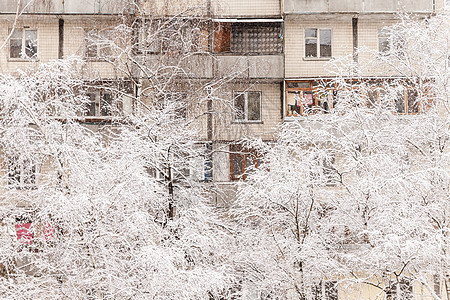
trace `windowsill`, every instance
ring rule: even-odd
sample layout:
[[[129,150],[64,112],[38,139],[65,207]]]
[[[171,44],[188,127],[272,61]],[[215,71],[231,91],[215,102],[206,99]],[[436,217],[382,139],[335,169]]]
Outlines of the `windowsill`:
[[[254,121],[248,120],[234,120],[233,119],[232,124],[263,124],[265,123],[261,120]]]
[[[313,57],[305,57],[304,56],[303,61],[328,61],[332,59],[334,58],[332,57],[322,57],[324,58],[320,57],[321,58]]]

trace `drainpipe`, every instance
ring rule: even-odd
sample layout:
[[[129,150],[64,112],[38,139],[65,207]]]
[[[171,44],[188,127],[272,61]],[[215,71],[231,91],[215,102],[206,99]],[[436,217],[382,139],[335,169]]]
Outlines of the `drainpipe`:
[[[353,59],[355,63],[358,63],[358,56],[357,52],[358,46],[358,17],[356,16],[352,18],[352,27],[353,45]]]

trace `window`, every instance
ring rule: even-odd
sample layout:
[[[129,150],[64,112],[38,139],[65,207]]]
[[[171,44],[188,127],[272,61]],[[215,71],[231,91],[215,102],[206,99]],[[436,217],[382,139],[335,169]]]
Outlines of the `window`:
[[[20,160],[15,157],[9,157],[8,160],[8,185],[15,188],[34,188],[36,184],[36,165],[28,160]]]
[[[328,113],[334,107],[336,103],[333,90],[331,89],[319,91],[317,88],[317,83],[313,81],[292,81],[290,82],[286,82],[286,116],[292,116],[305,115],[319,112]]]
[[[187,92],[168,91],[170,92],[165,92],[157,97],[157,105],[158,109],[162,111],[166,114],[172,119],[178,119],[176,118],[186,119],[187,115]]]
[[[111,116],[114,109],[112,101],[112,94],[113,93],[101,90],[100,91],[90,92],[86,93],[86,94],[90,101],[89,102],[87,108],[86,116]]]
[[[227,52],[249,54],[277,54],[282,53],[282,30],[281,23],[215,23],[214,40],[214,51],[218,53]]]
[[[254,168],[257,168],[259,163],[257,154],[254,150],[245,148],[240,145],[230,145],[230,180],[235,181],[241,179],[241,178],[245,180],[248,173],[250,171]]]
[[[441,289],[440,276],[438,275],[434,275],[433,278],[433,286],[435,294],[439,297],[441,297]]]
[[[331,40],[332,42],[331,33],[331,29],[307,28],[309,29],[305,29],[305,58],[332,58],[332,49]]]
[[[14,59],[18,59],[37,58],[38,51],[37,30],[22,28],[20,29],[14,29],[10,39],[10,58]]]
[[[111,32],[106,30],[100,31],[97,29],[86,30],[85,37],[86,49],[85,53],[85,57],[93,60],[110,58],[112,55],[111,46],[113,42]]]
[[[321,281],[320,283],[313,286],[311,290],[312,300],[338,300],[338,293],[337,282],[335,281]]]
[[[26,218],[17,218],[15,226],[16,234],[17,241],[21,244],[26,244],[28,245],[33,243],[33,241],[41,241],[45,242],[50,241],[54,238],[55,234],[55,228],[52,222],[37,222],[33,223]]]
[[[170,20],[158,19],[151,19],[145,20],[140,32],[137,53],[142,54],[156,54],[163,53],[169,56],[175,56],[184,53],[203,52],[208,51],[208,29],[207,24],[199,20],[188,20],[180,18],[174,18]]]
[[[412,280],[409,278],[403,278],[396,282],[393,282],[389,281],[385,289],[386,293],[386,300],[410,300],[414,299],[413,294],[413,289]]]
[[[261,92],[249,91],[243,92],[233,92],[234,102],[234,120],[237,121],[244,122],[261,121]]]
[[[339,176],[335,167],[335,155],[330,155],[325,157],[316,157],[315,162],[311,169],[311,178],[313,182],[321,185],[332,186],[336,185],[339,180]]]
[[[390,48],[390,39],[388,33],[380,29],[379,31],[378,29],[378,49],[379,53],[384,54],[388,52]]]
[[[418,93],[416,89],[411,87],[396,86],[392,87],[387,86],[385,87],[375,87],[371,89],[368,93],[367,98],[367,106],[371,107],[380,101],[387,103],[390,103],[394,112],[398,114],[417,114],[420,110],[420,106],[418,100]]]

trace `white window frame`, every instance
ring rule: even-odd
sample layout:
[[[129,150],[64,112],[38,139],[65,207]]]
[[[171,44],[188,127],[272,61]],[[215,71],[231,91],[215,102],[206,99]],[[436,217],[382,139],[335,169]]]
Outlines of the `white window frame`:
[[[304,44],[303,42],[304,48],[304,56],[305,60],[328,60],[332,58],[333,56],[333,32],[332,28],[307,27],[309,28],[304,28]],[[323,30],[329,30],[330,32],[330,41],[331,51],[330,56],[322,56],[320,50],[320,32]],[[306,31],[308,30],[317,30],[317,37],[315,37],[316,41],[316,46],[317,56],[307,56],[306,49],[306,40],[309,39],[313,39],[313,37],[307,37],[306,35]]]
[[[239,123],[258,123],[262,122],[262,91],[233,91],[233,121]],[[248,94],[251,93],[258,93],[259,95],[259,119],[257,120],[249,120],[249,113],[248,104],[249,106],[248,98]],[[242,119],[238,119],[237,116],[236,100],[239,95],[244,95],[244,116]]]
[[[10,32],[15,31],[12,33],[19,31],[22,31],[21,44],[21,49],[20,56],[18,57],[11,57],[11,40],[16,40],[16,38],[13,38],[13,34],[11,36],[9,42],[8,56],[10,60],[26,60],[31,59],[36,60],[38,59],[39,49],[39,40],[38,31],[36,28],[22,27],[18,28],[10,29]],[[29,31],[34,31],[36,34],[36,54],[30,57],[26,55],[26,32],[31,32]]]

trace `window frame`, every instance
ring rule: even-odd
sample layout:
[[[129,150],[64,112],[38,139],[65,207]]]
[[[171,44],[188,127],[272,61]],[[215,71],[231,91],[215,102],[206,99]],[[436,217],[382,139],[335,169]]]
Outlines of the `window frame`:
[[[415,98],[417,98],[419,93],[418,94],[417,88],[412,86],[404,85],[402,90],[397,93],[399,97],[395,99],[393,99],[391,104],[393,109],[393,113],[399,115],[415,115],[419,114],[423,112],[423,106],[422,102],[414,101],[415,102],[412,110],[410,110],[409,101],[409,96],[411,91],[415,94]],[[374,103],[380,103],[380,99],[383,92],[390,87],[388,86],[383,86],[381,80],[379,85],[376,84],[371,86],[369,89],[374,93],[375,99]],[[398,111],[397,100],[401,98],[402,100],[402,105],[403,111]],[[368,94],[366,94],[367,100],[367,104],[370,99]]]
[[[311,299],[314,300],[339,300],[339,286],[337,281],[333,280],[322,280],[318,283],[314,284],[311,288]],[[331,287],[329,286],[332,285]]]
[[[233,122],[236,123],[260,123],[263,121],[262,118],[262,91],[239,91],[233,90]],[[255,120],[249,120],[249,93],[254,93],[259,95],[259,119]],[[243,116],[242,120],[237,118],[238,112],[238,110],[236,106],[236,101],[240,95],[244,95],[244,107]]]
[[[36,164],[29,160],[21,160],[17,157],[11,156],[7,156],[7,183],[8,187],[18,189],[35,189],[37,186],[37,180],[38,168]]]
[[[392,45],[392,38],[387,32],[383,31],[383,28],[379,29],[378,30],[377,40],[378,42],[378,53],[381,55],[387,55]],[[381,48],[382,42],[381,42],[383,39],[386,44],[386,48],[385,46],[384,49]]]
[[[92,39],[98,40],[103,39],[112,38],[108,35],[112,34],[110,29],[89,28],[85,28],[84,31],[84,41],[85,45],[84,50],[84,58],[89,61],[98,61],[113,60],[112,50],[110,46],[99,47],[99,43],[95,43],[95,56],[88,55],[90,51],[89,50],[93,43]],[[105,56],[105,50],[107,54]]]
[[[311,115],[319,113],[328,113],[334,108],[335,104],[333,100],[333,92],[337,90],[333,87],[326,88],[327,92],[324,99],[319,99],[322,95],[318,93],[317,85],[317,81],[311,80],[296,80],[292,81],[285,81],[285,117],[294,117]],[[312,113],[306,113],[304,105],[289,104],[289,94],[299,94],[299,98],[301,93],[306,93],[304,92],[311,93],[313,96],[312,109]],[[289,87],[288,84],[306,84],[309,86],[299,87]],[[289,107],[294,105],[299,107],[298,112],[292,108]],[[322,103],[327,103],[328,107],[327,109],[323,109]]]
[[[240,144],[230,144],[229,147],[230,176],[230,181],[246,180],[249,168],[253,166],[258,169],[259,163],[259,156],[257,152],[253,149],[246,148]],[[241,168],[239,174],[235,173],[234,164],[233,162],[236,157],[240,159]],[[246,165],[250,161],[252,165]]]
[[[304,50],[304,60],[329,60],[333,58],[333,30],[332,28],[310,27],[308,28],[304,28],[304,44],[303,42]],[[330,32],[330,56],[323,56],[321,53],[321,46],[320,39],[321,31],[323,31],[324,30],[329,30]],[[307,56],[307,52],[306,41],[308,39],[314,39],[312,38],[316,39],[316,56]],[[316,30],[317,32],[316,37],[307,37],[306,32],[308,30]]]
[[[8,31],[11,33],[12,32],[11,36],[9,40],[8,59],[12,61],[22,61],[35,60],[39,60],[39,32],[37,28],[31,28],[27,26],[23,26],[25,27],[16,28],[12,28]],[[32,31],[36,33],[36,53],[32,56],[31,57],[26,55],[26,43],[27,41],[26,36],[26,32]],[[12,57],[11,54],[11,41],[14,40],[20,40],[17,38],[13,38],[14,32],[16,32],[17,31],[22,31],[21,42],[21,49],[19,53],[19,57]]]

